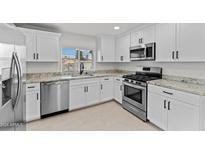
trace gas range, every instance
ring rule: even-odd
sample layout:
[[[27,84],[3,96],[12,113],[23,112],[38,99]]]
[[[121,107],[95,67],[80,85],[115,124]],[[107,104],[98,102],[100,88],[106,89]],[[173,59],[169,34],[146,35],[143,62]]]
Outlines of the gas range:
[[[157,79],[161,79],[162,77],[162,68],[156,67],[138,67],[137,70],[138,70],[135,74],[131,74],[125,75],[122,77],[124,78],[123,85],[123,108],[124,108],[138,117],[145,121],[147,120],[147,81],[155,80]]]

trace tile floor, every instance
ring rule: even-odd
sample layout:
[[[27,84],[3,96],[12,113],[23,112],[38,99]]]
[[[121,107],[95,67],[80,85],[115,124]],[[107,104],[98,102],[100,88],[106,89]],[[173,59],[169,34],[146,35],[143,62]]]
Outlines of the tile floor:
[[[58,115],[50,117],[36,121],[31,122],[27,124],[27,130],[32,131],[154,131],[159,130],[159,129],[148,122],[144,122],[139,119],[122,108],[119,104],[114,101],[110,101],[112,102],[109,102],[90,107]]]

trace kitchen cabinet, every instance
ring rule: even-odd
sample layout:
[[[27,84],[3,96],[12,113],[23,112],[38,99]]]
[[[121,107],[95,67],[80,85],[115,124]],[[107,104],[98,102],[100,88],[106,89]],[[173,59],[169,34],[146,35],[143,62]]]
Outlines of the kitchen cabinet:
[[[118,103],[122,104],[122,78],[115,77],[113,80],[114,80],[114,98]]]
[[[130,44],[130,34],[126,34],[128,35],[118,37],[117,39],[116,37],[116,43],[115,58],[115,62],[130,62],[130,50],[129,52]]]
[[[204,61],[205,59],[204,47],[205,35],[205,24],[200,23],[191,23],[170,24],[166,23],[168,24],[157,24],[156,27],[156,61],[169,62],[173,61],[174,62],[191,62]]]
[[[59,56],[58,56],[60,51],[59,46],[59,41],[60,35],[59,33],[55,33],[42,31],[20,28],[20,30],[24,33],[25,37],[25,42],[27,50],[27,61],[30,62],[58,62],[59,58]]]
[[[40,83],[37,83],[33,84],[26,84],[26,104],[25,106],[26,110],[25,108],[26,113],[25,118],[27,119],[24,119],[28,122],[33,120],[40,119]]]
[[[113,77],[104,77],[102,78],[101,79],[101,95],[100,99],[101,97],[100,101],[102,102],[112,100],[114,95],[113,90]]]
[[[114,36],[104,35],[103,36],[99,36],[97,39],[97,62],[115,62],[115,40]]]
[[[148,26],[141,29],[140,30],[131,32],[131,47],[136,46],[143,44],[145,44],[155,42],[155,25],[150,25],[152,26]]]
[[[148,92],[148,119],[157,126],[162,129],[165,130],[167,129],[167,112],[166,107],[164,103],[166,103],[165,100],[167,100],[163,97],[151,92]]]
[[[70,81],[70,85],[69,94],[70,97],[69,102],[69,110],[72,110],[88,106],[96,104],[100,102],[100,83],[99,79],[95,78],[97,79],[84,79],[74,80]]]
[[[156,61],[170,61],[174,60],[174,53],[176,50],[176,24],[166,23],[162,23],[164,24],[157,24],[156,27]]]
[[[83,85],[74,85],[70,87],[69,94],[70,99],[69,102],[69,110],[71,110],[84,107],[86,106],[86,99],[85,86]]]
[[[170,89],[152,85],[148,85],[148,119],[157,126],[164,130],[176,131],[195,130],[200,130],[199,125],[200,121],[199,118],[199,103],[200,101],[199,96],[192,94],[182,92],[175,90]]]

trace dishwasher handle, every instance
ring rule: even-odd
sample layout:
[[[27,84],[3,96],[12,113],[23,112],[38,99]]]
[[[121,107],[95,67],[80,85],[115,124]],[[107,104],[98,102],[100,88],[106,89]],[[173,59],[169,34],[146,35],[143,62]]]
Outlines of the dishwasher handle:
[[[51,82],[43,82],[42,85],[48,85],[46,86],[54,85],[58,85],[64,83],[63,81],[53,81]]]

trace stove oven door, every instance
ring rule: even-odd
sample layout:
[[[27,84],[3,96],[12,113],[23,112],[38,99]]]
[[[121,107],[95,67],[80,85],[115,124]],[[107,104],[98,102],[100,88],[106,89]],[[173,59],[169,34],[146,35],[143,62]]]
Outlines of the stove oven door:
[[[138,108],[144,111],[146,111],[146,87],[141,86],[132,84],[125,82],[123,82],[123,100],[128,103],[129,103]]]

